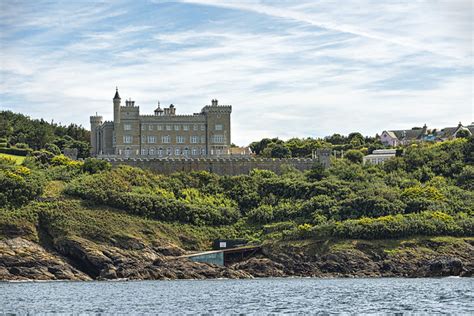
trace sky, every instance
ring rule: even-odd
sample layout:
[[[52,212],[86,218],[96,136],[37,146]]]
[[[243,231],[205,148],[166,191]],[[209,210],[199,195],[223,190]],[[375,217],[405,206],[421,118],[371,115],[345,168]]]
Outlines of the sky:
[[[107,120],[112,120],[112,99],[117,85],[122,99],[131,98],[140,106],[141,114],[152,114],[159,100],[162,105],[176,104],[178,114],[194,114],[216,97],[220,104],[232,104],[232,142],[242,146],[265,137],[321,137],[335,133],[346,134],[356,131],[372,136],[385,130],[408,128],[425,124],[433,128],[456,126],[460,121],[466,125],[473,121],[473,0],[350,0],[240,0],[125,1],[117,0],[89,1],[22,1],[0,0],[0,108],[63,124],[76,123],[89,128],[89,117],[97,112]]]

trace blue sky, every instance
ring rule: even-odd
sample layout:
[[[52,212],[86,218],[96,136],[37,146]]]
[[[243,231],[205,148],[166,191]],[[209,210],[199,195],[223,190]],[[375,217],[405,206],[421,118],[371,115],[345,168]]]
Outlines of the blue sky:
[[[320,137],[336,133],[347,134],[355,130],[372,136],[386,129],[408,128],[425,124],[431,127],[455,126],[461,120],[465,125],[473,121],[473,2],[469,0],[326,1],[260,0],[108,1],[0,1],[0,108],[66,124],[73,122],[89,127],[89,116],[97,112],[108,120],[112,119],[112,98],[117,85],[122,98],[133,98],[144,113],[151,114],[158,100],[164,105],[174,103],[179,114],[195,113],[214,98],[219,99],[219,104],[233,104],[232,128],[233,142],[244,145],[264,137]]]

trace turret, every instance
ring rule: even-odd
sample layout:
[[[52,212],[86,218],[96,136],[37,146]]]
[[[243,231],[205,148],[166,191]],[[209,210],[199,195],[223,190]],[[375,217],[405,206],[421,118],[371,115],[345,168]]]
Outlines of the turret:
[[[118,87],[116,87],[116,91],[115,95],[113,99],[114,111],[114,123],[120,123],[120,113],[121,99],[118,92]]]
[[[91,148],[92,146],[91,155],[96,156],[100,151],[98,131],[98,127],[102,125],[103,121],[103,120],[102,116],[97,116],[97,112],[95,116],[90,116],[91,132]]]
[[[162,116],[163,114],[163,109],[161,109],[159,100],[158,103],[158,105],[154,112],[155,114],[155,116]]]

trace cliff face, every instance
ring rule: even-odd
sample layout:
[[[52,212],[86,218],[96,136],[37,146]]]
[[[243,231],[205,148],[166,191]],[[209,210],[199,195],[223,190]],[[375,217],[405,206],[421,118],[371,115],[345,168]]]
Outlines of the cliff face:
[[[429,277],[452,276],[472,276],[474,269],[474,238],[433,237],[431,238],[419,238],[407,240],[394,240],[372,241],[349,240],[336,242],[311,240],[295,242],[273,243],[263,248],[264,258],[253,258],[235,265],[234,268],[244,270],[255,276],[303,276],[326,277]]]
[[[234,278],[297,276],[332,277],[385,277],[402,276],[407,277],[458,276],[471,276],[474,270],[474,239],[441,237],[403,241],[397,240],[372,242],[362,241],[343,241],[339,242],[321,241],[276,242],[264,245],[262,254],[226,267],[193,262],[178,257],[185,253],[183,249],[171,244],[152,246],[146,245],[137,240],[119,247],[102,244],[81,238],[65,236],[43,246],[20,237],[0,240],[0,280],[83,280],[128,279],[132,280]]]

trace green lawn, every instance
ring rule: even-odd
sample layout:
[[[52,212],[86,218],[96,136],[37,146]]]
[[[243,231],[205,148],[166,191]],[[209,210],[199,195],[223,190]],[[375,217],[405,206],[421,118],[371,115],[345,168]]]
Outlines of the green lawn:
[[[24,161],[25,157],[24,156],[20,156],[12,155],[8,154],[0,153],[0,157],[3,157],[12,159],[16,161],[16,164],[20,164]]]

